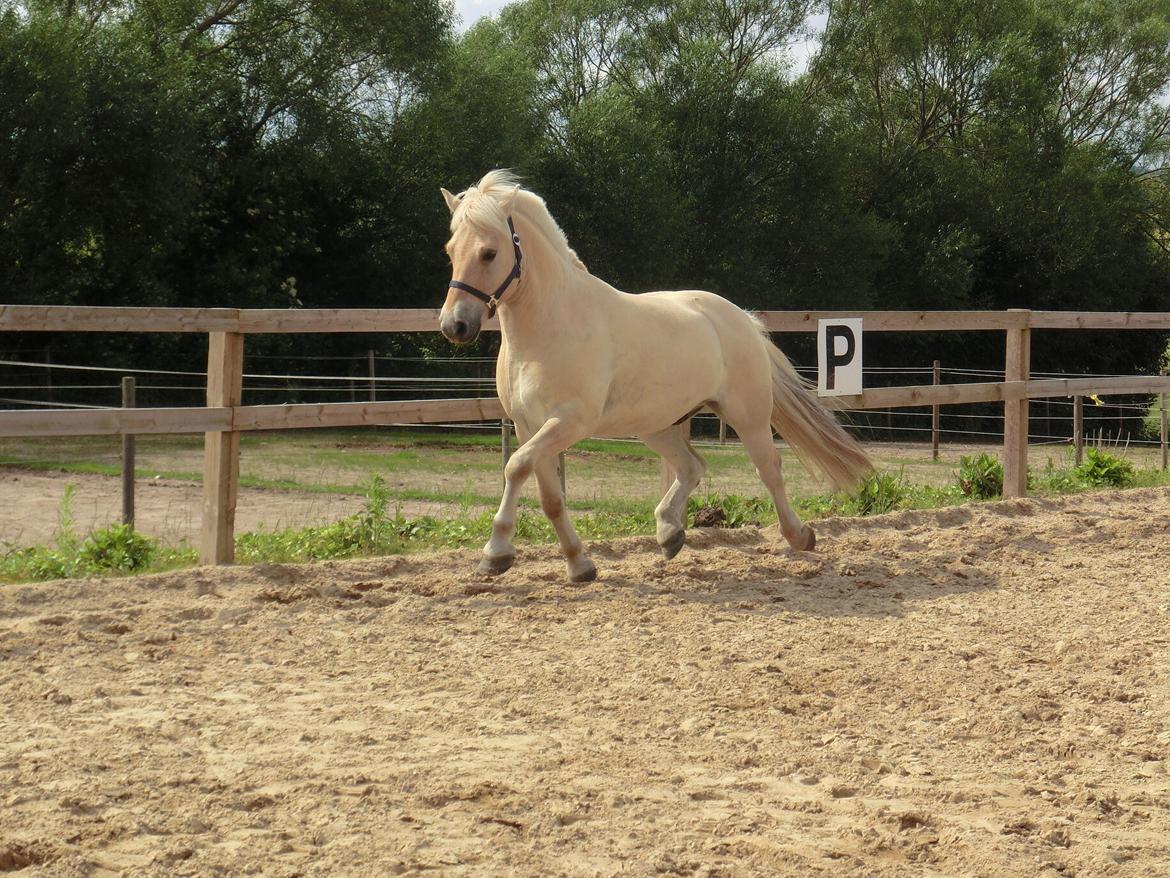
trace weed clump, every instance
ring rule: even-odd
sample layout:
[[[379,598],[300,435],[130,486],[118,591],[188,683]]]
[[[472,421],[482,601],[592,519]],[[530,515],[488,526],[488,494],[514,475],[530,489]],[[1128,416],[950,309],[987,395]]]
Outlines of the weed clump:
[[[1088,485],[1097,486],[1125,487],[1134,483],[1135,471],[1131,463],[1123,458],[1101,449],[1091,447],[1085,450],[1085,458],[1075,471]]]
[[[157,541],[137,532],[129,524],[116,524],[94,531],[82,540],[76,533],[72,509],[75,487],[71,484],[66,486],[59,509],[57,530],[52,544],[10,549],[0,557],[0,578],[19,580],[41,580],[139,572],[155,563],[159,554],[159,545]]]
[[[688,501],[688,517],[696,527],[715,527],[736,528],[748,525],[760,525],[762,521],[776,518],[770,499],[762,497],[746,497],[738,495],[721,495],[711,492],[701,497],[691,497]]]
[[[979,500],[993,499],[1002,496],[1004,476],[1002,463],[994,456],[988,453],[982,453],[978,457],[968,456],[961,456],[958,477],[958,485],[964,495]]]

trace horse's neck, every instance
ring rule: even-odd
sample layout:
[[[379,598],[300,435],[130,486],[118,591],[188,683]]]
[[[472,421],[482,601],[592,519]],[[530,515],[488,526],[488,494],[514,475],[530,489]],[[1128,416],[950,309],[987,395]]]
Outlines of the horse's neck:
[[[501,329],[512,352],[523,355],[523,351],[534,351],[554,343],[582,319],[591,299],[597,295],[597,287],[603,285],[581,268],[576,267],[528,218],[517,217],[517,232],[520,236],[523,254],[522,275],[511,301],[505,292],[499,312]]]

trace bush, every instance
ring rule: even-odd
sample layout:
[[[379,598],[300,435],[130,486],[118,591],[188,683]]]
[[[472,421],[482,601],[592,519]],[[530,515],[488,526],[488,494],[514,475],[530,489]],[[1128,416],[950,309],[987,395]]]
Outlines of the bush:
[[[130,572],[142,570],[149,566],[154,558],[157,546],[155,541],[137,532],[128,524],[110,525],[90,534],[81,545],[78,556],[81,567],[88,572],[98,573],[107,572]]]
[[[994,455],[984,453],[976,457],[961,456],[958,477],[958,484],[964,495],[977,499],[992,499],[1002,495],[1004,474],[1002,464]]]
[[[1077,474],[1089,484],[1095,486],[1126,487],[1134,482],[1135,470],[1129,461],[1098,448],[1086,448],[1085,459],[1076,469]]]

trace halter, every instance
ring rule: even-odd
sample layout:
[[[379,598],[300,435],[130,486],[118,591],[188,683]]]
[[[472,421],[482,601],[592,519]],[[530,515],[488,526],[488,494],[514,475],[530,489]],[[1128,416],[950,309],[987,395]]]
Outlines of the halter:
[[[515,263],[511,272],[491,295],[487,294],[473,286],[457,280],[451,280],[448,288],[455,288],[469,293],[484,302],[487,307],[487,314],[489,318],[494,317],[499,304],[500,299],[513,280],[518,280],[521,275],[521,268],[522,254],[519,236],[515,231],[512,218],[508,216],[507,222],[514,250]]]

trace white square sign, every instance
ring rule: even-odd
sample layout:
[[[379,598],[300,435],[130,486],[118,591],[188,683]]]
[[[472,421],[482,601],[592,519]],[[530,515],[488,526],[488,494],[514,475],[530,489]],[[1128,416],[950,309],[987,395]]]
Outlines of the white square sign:
[[[817,344],[818,358],[818,396],[856,395],[862,393],[862,318],[833,318],[818,320]]]

